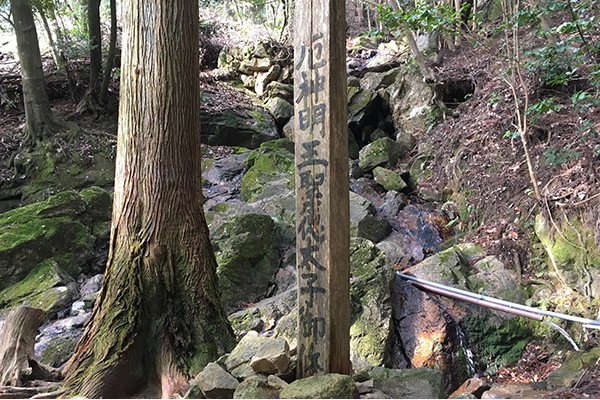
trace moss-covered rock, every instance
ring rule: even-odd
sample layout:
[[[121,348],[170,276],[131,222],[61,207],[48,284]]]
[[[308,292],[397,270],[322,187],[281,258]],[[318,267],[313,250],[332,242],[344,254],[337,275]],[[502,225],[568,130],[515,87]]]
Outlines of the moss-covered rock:
[[[398,369],[388,369],[380,367],[368,367],[360,372],[361,380],[373,379],[373,386],[384,393],[391,398],[399,399],[414,398],[427,398],[431,399],[440,398],[445,398],[445,390],[443,374],[440,370],[425,368],[416,368],[400,370]]]
[[[106,143],[106,139],[101,140],[92,136],[87,136],[85,144],[78,145],[76,141],[65,143],[61,138],[55,138],[41,143],[33,149],[21,151],[15,158],[15,167],[19,172],[15,181],[0,185],[0,198],[15,190],[12,186],[19,185],[14,194],[21,193],[21,204],[29,204],[42,201],[57,193],[72,190],[77,190],[94,185],[105,187],[112,186],[115,172],[115,146]]]
[[[315,376],[297,380],[293,382],[287,387],[281,391],[280,398],[293,399],[351,399],[356,386],[352,378],[346,375],[336,374],[328,374],[321,376]]]
[[[0,289],[10,286],[25,278],[31,269],[43,261],[52,258],[64,270],[73,276],[87,271],[95,256],[94,249],[102,246],[97,243],[97,236],[103,236],[104,242],[108,240],[106,233],[110,222],[111,202],[110,195],[98,187],[84,190],[82,195],[72,191],[62,192],[44,201],[19,208],[0,215]]]
[[[43,364],[58,368],[64,364],[73,354],[77,342],[74,338],[66,336],[59,336],[61,337],[56,337],[50,340],[45,350],[40,355],[39,361]]]
[[[487,365],[493,367],[504,366],[516,362],[521,355],[525,347],[531,340],[532,330],[530,326],[531,322],[522,317],[518,317],[507,320],[498,326],[489,323],[487,319],[473,316],[470,316],[463,319],[463,323],[466,329],[467,334],[474,347],[475,353],[479,359],[486,360]]]
[[[394,167],[401,156],[401,150],[400,145],[388,137],[384,137],[373,142],[362,148],[359,154],[359,166],[366,172],[372,171],[375,167],[379,166],[387,168]]]
[[[54,318],[57,312],[66,307],[77,295],[77,287],[72,277],[63,271],[53,259],[47,259],[38,265],[22,280],[16,284],[5,289],[0,292],[0,308],[2,314],[7,314],[9,310],[17,306],[21,305],[39,308],[45,311],[47,318]]]
[[[436,124],[442,119],[443,113],[439,105],[436,101],[438,97],[433,86],[426,83],[421,75],[417,66],[411,63],[405,65],[397,76],[395,82],[386,89],[390,97],[389,101],[395,126],[401,130],[413,134],[421,134],[426,133],[431,126]]]
[[[416,182],[419,185],[427,181],[431,177],[434,164],[435,154],[420,154],[414,161],[410,168],[410,175]]]
[[[202,142],[211,145],[239,146],[251,149],[258,148],[262,143],[279,138],[280,136],[275,120],[264,110],[258,106],[247,109],[232,108],[218,113],[202,109],[200,110],[201,120],[201,138]],[[207,101],[209,101],[212,95],[207,94]]]
[[[294,189],[294,163],[293,142],[287,139],[281,139],[272,144],[266,143],[256,150],[251,153],[246,163],[247,170],[243,177],[240,192],[240,196],[243,201],[252,202],[256,200],[258,196],[262,194],[266,186],[275,183],[283,185],[289,189]]]
[[[580,378],[583,372],[594,365],[600,357],[600,347],[596,347],[590,350],[572,353],[566,358],[561,367],[549,373],[547,378],[547,382],[556,388],[562,388],[567,386],[576,379]]]
[[[382,167],[377,167],[373,168],[373,173],[375,181],[382,186],[387,190],[401,191],[408,186],[407,184],[398,173]]]
[[[546,217],[540,214],[536,216],[534,228],[536,233],[546,252],[550,275],[554,277],[559,283],[565,285],[589,298],[600,298],[600,287],[597,283],[600,279],[600,256],[595,237],[594,226],[594,221],[587,222],[583,221],[581,216],[576,214],[567,217],[562,221],[558,221],[554,224]],[[556,227],[561,230],[556,232]]]
[[[279,232],[274,221],[270,216],[262,214],[246,214],[228,218],[215,230],[211,238],[214,246],[218,265],[219,284],[222,296],[222,301],[227,311],[232,311],[242,302],[254,302],[259,297],[265,295],[269,283],[273,277],[278,267]]]
[[[348,125],[350,129],[356,132],[360,132],[363,127],[367,125],[370,118],[380,103],[380,99],[376,92],[368,90],[364,90],[358,87],[347,87],[348,109]]]
[[[355,371],[370,365],[389,365],[393,349],[394,335],[392,300],[396,275],[395,270],[389,259],[370,241],[360,238],[352,238],[350,249],[351,288],[350,292],[351,298],[352,316],[350,333],[351,360]]]

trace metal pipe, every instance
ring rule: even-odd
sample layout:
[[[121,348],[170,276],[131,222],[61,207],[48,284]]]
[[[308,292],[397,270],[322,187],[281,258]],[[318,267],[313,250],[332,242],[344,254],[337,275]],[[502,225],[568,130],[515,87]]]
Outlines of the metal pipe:
[[[458,293],[454,293],[449,290],[440,288],[424,283],[412,281],[411,284],[426,290],[432,292],[451,297],[478,305],[509,313],[536,320],[542,321],[544,317],[538,314],[504,305],[493,303],[487,300],[483,300],[479,298],[473,298],[473,297]]]
[[[397,275],[413,284],[419,283],[429,285],[429,286],[448,291],[447,296],[457,298],[455,294],[460,294],[470,298],[479,300],[479,302],[474,304],[484,305],[480,302],[484,300],[493,304],[506,306],[512,309],[516,309],[532,313],[561,319],[579,323],[598,328],[600,328],[600,321],[583,318],[535,308],[527,306],[477,294],[463,290],[424,280],[397,272]]]

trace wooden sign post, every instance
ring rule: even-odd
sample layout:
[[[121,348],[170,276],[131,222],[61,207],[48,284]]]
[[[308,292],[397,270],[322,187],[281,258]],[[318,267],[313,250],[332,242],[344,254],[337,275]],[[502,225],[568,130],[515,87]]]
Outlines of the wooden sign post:
[[[298,377],[335,373],[351,374],[350,360],[349,229],[348,129],[347,124],[347,82],[345,60],[345,0],[297,0],[295,8],[294,37],[294,86],[295,114],[294,121],[296,164],[296,218],[298,289]]]

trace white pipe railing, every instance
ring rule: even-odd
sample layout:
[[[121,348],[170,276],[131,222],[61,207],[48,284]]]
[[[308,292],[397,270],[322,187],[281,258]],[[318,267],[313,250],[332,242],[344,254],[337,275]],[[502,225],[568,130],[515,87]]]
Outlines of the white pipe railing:
[[[470,292],[460,289],[432,282],[397,272],[398,276],[409,281],[417,286],[421,286],[425,288],[428,286],[441,289],[448,293],[443,295],[453,297],[452,294],[453,293],[468,297],[474,300],[472,303],[492,308],[488,303],[500,305],[507,307],[501,311],[512,313],[516,313],[510,310],[512,309],[520,310],[528,313],[532,313],[540,315],[562,319],[583,324],[585,328],[592,329],[600,329],[600,320],[593,320],[584,318],[535,308],[499,299]],[[470,300],[462,299],[468,301]],[[522,315],[522,313],[517,314]]]

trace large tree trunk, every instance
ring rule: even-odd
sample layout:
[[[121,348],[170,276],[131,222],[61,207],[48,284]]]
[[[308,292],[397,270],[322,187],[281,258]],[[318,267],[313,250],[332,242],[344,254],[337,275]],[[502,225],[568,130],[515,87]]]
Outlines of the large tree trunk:
[[[193,0],[132,0],[124,4],[123,52],[114,204],[109,258],[102,290],[91,318],[71,360],[65,368],[65,385],[84,397],[122,398],[142,394],[147,397],[168,396],[186,389],[187,379],[205,365],[233,348],[235,340],[220,300],[216,271],[216,263],[201,202],[199,91],[199,32],[198,3]]]
[[[30,0],[10,0],[11,10],[13,15],[17,45],[21,67],[21,74],[23,78],[23,93],[26,119],[23,142],[27,145],[33,145],[57,132],[69,130],[76,131],[78,130],[76,125],[58,119],[51,111],[47,93],[45,87],[44,75],[36,30]]]

